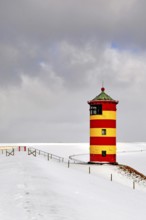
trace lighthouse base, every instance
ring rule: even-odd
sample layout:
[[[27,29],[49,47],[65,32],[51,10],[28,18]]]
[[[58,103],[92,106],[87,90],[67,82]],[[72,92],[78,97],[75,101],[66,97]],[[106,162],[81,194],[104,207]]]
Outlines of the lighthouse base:
[[[90,154],[90,162],[95,163],[116,163],[116,154],[108,154],[104,155],[100,154]]]
[[[103,162],[99,161],[93,162],[89,161],[88,164],[97,165],[106,165],[104,164],[113,165],[118,165],[118,162]]]

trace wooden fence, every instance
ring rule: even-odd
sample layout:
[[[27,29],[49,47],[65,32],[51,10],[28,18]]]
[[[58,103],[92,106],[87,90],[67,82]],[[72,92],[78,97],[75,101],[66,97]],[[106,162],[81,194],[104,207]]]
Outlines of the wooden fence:
[[[47,158],[48,160],[53,159],[54,159],[60,162],[64,162],[64,157],[61,157],[57,155],[43,151],[39,149],[37,149],[33,147],[29,147],[28,150],[28,155],[32,155],[36,157],[37,155],[41,155]]]

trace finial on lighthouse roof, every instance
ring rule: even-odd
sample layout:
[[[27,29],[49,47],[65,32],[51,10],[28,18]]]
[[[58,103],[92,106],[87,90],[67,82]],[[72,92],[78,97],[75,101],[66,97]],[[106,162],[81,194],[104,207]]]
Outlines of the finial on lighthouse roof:
[[[102,86],[101,91],[104,92],[105,90],[104,86],[103,88]]]
[[[104,85],[104,81],[102,81],[102,86],[101,91],[104,92],[105,90]]]

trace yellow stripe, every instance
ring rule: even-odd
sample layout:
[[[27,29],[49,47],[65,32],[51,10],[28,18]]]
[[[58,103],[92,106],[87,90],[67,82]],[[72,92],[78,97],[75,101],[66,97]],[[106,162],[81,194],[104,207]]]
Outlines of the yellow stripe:
[[[98,120],[103,119],[111,119],[116,120],[116,111],[104,111],[103,110],[102,115],[90,115],[90,120],[91,120],[100,119]]]
[[[116,129],[114,128],[105,128],[106,132],[106,134],[102,134],[102,128],[90,128],[90,137],[116,137]]]
[[[102,154],[102,151],[106,151],[107,154],[116,154],[116,146],[104,146],[98,145],[100,146],[92,145],[90,147],[90,154]]]

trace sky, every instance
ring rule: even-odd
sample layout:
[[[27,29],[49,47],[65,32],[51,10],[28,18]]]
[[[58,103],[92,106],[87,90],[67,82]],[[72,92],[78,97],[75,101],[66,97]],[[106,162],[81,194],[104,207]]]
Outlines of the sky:
[[[105,92],[114,99],[119,101],[117,108],[117,142],[131,142],[135,141],[140,142],[146,141],[146,125],[145,121],[146,103],[145,99],[146,89],[146,30],[145,26],[146,18],[146,1],[142,0],[124,0],[120,1],[114,0],[34,0],[0,0],[0,106],[0,142],[89,142],[89,108],[87,101],[92,99],[101,92],[102,82],[104,82]]]

